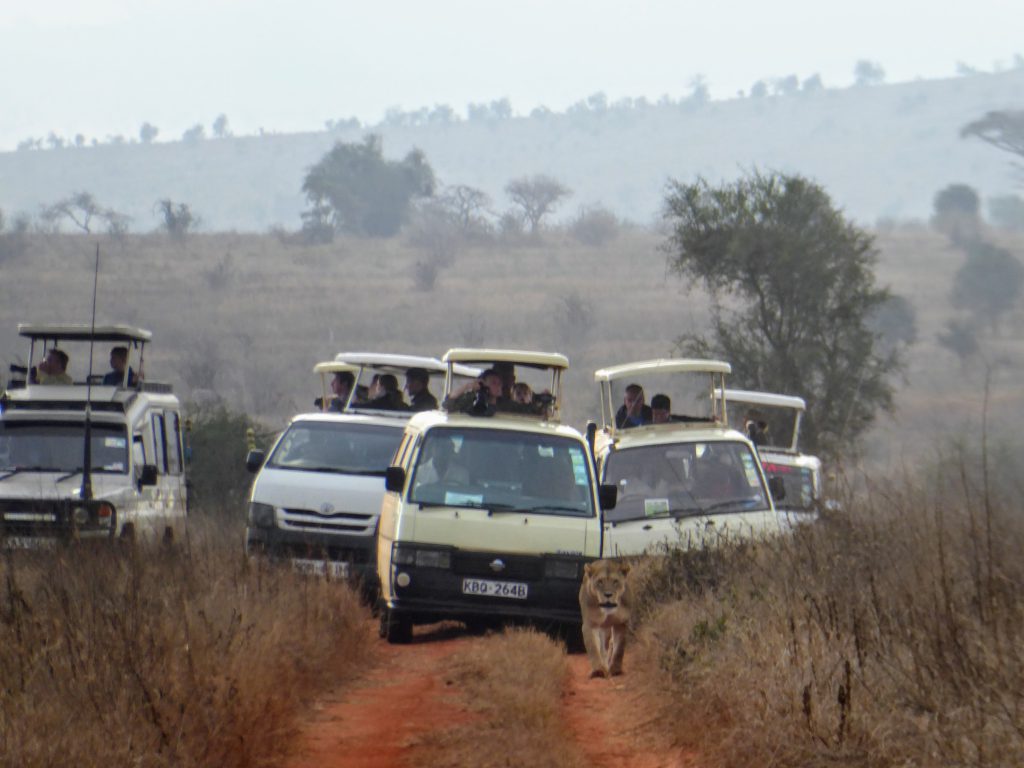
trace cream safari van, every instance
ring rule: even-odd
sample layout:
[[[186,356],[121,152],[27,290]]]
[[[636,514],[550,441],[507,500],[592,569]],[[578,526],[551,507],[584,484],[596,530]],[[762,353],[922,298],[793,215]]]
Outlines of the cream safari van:
[[[755,447],[747,437],[727,424],[726,401],[722,394],[730,365],[719,360],[661,359],[616,365],[596,371],[594,376],[601,389],[601,425],[590,428],[600,481],[618,488],[616,507],[604,516],[602,554],[609,558],[657,551],[672,546],[702,546],[727,538],[747,537],[780,530],[780,520]],[[646,405],[636,409],[637,419],[625,420],[625,397],[641,389]],[[785,492],[780,482],[772,482],[778,498]],[[654,404],[665,405],[669,408],[651,408]]]
[[[409,641],[414,625],[452,618],[473,625],[520,620],[550,626],[579,624],[578,595],[584,564],[600,555],[600,509],[614,507],[614,488],[599,493],[591,453],[582,434],[560,423],[561,377],[569,363],[562,354],[512,350],[451,349],[443,358],[449,368],[445,391],[446,410],[418,414],[410,418],[392,466],[388,469],[377,544],[377,558],[381,587],[381,634],[391,643]],[[459,396],[451,371],[460,364],[485,368],[481,383],[492,386],[490,393],[472,388]],[[533,395],[516,403],[507,394],[529,383]]]

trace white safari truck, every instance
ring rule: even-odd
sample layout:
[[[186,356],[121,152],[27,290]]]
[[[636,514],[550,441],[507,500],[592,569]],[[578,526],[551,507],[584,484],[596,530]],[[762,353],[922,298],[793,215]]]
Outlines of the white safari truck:
[[[559,422],[561,378],[569,363],[562,354],[513,350],[457,348],[443,356],[449,368],[445,390],[447,410],[417,414],[409,420],[392,467],[388,469],[377,544],[378,571],[381,579],[381,634],[391,643],[408,642],[414,625],[452,618],[473,626],[512,621],[532,622],[553,627],[579,624],[578,593],[585,563],[600,555],[600,509],[614,507],[614,489],[598,489],[590,449],[580,432]],[[479,389],[456,396],[452,372],[457,363],[483,367]],[[530,383],[534,395],[513,402],[510,392],[523,393],[522,383]]]
[[[313,371],[321,376],[322,397],[317,399],[320,411],[295,415],[268,453],[258,450],[248,453],[246,467],[257,474],[251,490],[246,527],[246,553],[290,560],[298,570],[354,580],[361,583],[368,597],[376,593],[376,556],[375,537],[384,489],[384,477],[412,411],[399,407],[382,408],[356,399],[355,393],[375,376],[392,375],[401,383],[410,369],[422,370],[438,392],[448,368],[436,358],[371,352],[341,352],[334,360],[318,363]],[[345,383],[344,396],[331,398],[330,380],[337,377]],[[459,368],[455,375],[475,377],[476,369]]]
[[[806,405],[801,397],[728,388],[723,391],[729,407],[729,422],[750,437],[756,445],[764,471],[769,478],[777,477],[785,485],[785,498],[775,504],[781,510],[812,513],[820,509],[823,501],[822,464],[818,457],[802,453],[799,447],[800,426]]]
[[[725,397],[721,396],[730,365],[723,361],[690,359],[659,359],[612,366],[594,372],[601,391],[601,427],[590,427],[600,481],[618,488],[616,507],[604,516],[602,553],[606,558],[661,551],[670,546],[701,546],[726,538],[742,538],[780,530],[780,519],[772,501],[781,498],[784,492],[781,482],[766,479],[754,445],[744,434],[728,426]],[[632,402],[641,390],[645,403],[633,409],[636,418],[627,419],[625,400]]]
[[[143,352],[152,335],[149,331],[122,325],[97,326],[20,324],[18,333],[29,341],[29,362],[20,380],[12,380],[0,398],[0,540],[5,548],[43,548],[64,540],[123,537],[182,539],[187,515],[180,404],[169,385],[142,380]],[[39,365],[56,350],[70,360],[65,376],[53,376]],[[106,361],[112,347],[127,348],[127,364],[120,375],[108,370]],[[94,350],[99,372],[88,381],[89,357]]]

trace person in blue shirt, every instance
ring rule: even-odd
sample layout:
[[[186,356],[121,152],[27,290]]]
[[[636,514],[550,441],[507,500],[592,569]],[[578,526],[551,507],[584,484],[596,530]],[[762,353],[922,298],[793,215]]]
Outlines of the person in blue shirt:
[[[111,371],[104,375],[102,385],[115,386],[119,387],[124,386],[125,374],[128,358],[128,351],[127,347],[121,346],[116,346],[111,349],[110,358]],[[132,387],[136,385],[136,377],[134,371],[128,366],[128,377],[127,386]]]
[[[653,415],[651,407],[645,403],[644,389],[638,384],[627,385],[625,392],[623,405],[619,408],[616,414],[616,427],[620,429],[645,425],[652,423]]]

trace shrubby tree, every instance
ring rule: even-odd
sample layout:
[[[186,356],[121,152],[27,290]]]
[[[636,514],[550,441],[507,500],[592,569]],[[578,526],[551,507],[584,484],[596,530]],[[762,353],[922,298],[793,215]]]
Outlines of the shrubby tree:
[[[0,263],[18,258],[28,250],[28,238],[30,226],[30,222],[27,216],[17,216],[9,226],[5,215],[0,208]]]
[[[776,79],[774,85],[776,94],[783,96],[790,96],[796,94],[799,90],[799,78],[794,74],[785,77]]]
[[[933,210],[932,225],[938,230],[949,236],[954,243],[960,244],[974,240],[978,237],[980,200],[975,190],[966,184],[950,184],[936,194],[933,201]]]
[[[189,144],[197,143],[205,138],[205,130],[202,124],[197,124],[185,130],[182,135],[182,141]]]
[[[562,200],[571,194],[571,190],[549,176],[538,174],[533,176],[515,179],[506,184],[505,191],[514,204],[521,209],[524,220],[530,224],[530,231],[532,235],[538,234],[541,220],[555,209]]]
[[[422,152],[417,149],[411,151],[400,161],[390,161],[383,158],[381,137],[371,134],[361,143],[338,143],[316,164],[310,168],[303,182],[303,190],[322,222],[324,213],[336,233],[342,231],[361,236],[390,237],[397,233],[408,216],[412,200],[432,196],[435,188],[434,173]]]
[[[189,205],[184,203],[175,203],[169,199],[162,199],[156,203],[156,209],[162,218],[161,227],[173,240],[181,241],[199,225],[199,219],[193,213]]]
[[[824,85],[820,74],[815,73],[803,81],[801,88],[802,92],[809,93],[819,92],[824,90]]]
[[[1001,319],[1018,301],[1024,281],[1024,265],[1006,249],[982,242],[974,242],[969,246],[966,261],[955,274],[950,299],[955,307],[966,310],[972,314],[977,322],[995,332]]]
[[[40,217],[42,221],[57,230],[61,221],[67,220],[87,234],[91,233],[95,220],[102,222],[107,232],[113,236],[119,237],[124,235],[131,220],[129,216],[100,205],[90,192],[80,191],[43,208]]]
[[[885,80],[885,71],[879,63],[863,59],[857,61],[854,68],[854,74],[855,84],[859,86],[870,86],[880,84]]]
[[[868,318],[867,325],[876,334],[880,350],[889,351],[912,345],[917,340],[916,312],[908,299],[901,295],[891,294],[888,299],[878,305]]]
[[[211,125],[214,136],[218,138],[228,138],[231,134],[228,119],[226,114],[220,113]]]
[[[750,97],[754,99],[760,99],[766,97],[768,94],[768,84],[763,80],[759,80],[751,86],[750,93]]]
[[[1024,110],[1018,111],[990,111],[981,118],[966,125],[961,130],[961,137],[976,137],[1000,149],[1020,157],[1024,157]]]
[[[491,204],[491,200],[488,194],[482,190],[466,185],[459,184],[445,187],[438,198],[440,204],[449,211],[458,224],[463,236],[486,233],[488,225],[484,215],[488,210]]]
[[[140,127],[139,132],[140,141],[145,144],[149,144],[155,139],[159,132],[159,129],[155,126],[148,122],[144,122]]]
[[[192,458],[189,465],[190,504],[208,514],[221,514],[234,517],[238,509],[242,509],[253,478],[245,469],[244,462],[247,451],[247,433],[252,428],[258,448],[268,448],[269,431],[265,427],[245,414],[232,411],[223,402],[205,406],[190,405],[188,409],[188,422],[191,426],[186,435]]]
[[[808,404],[805,431],[808,450],[834,454],[848,448],[870,425],[878,409],[891,408],[893,389],[890,379],[900,363],[898,352],[882,350],[869,322],[890,295],[875,284],[874,266],[877,256],[871,236],[844,218],[821,187],[800,176],[755,173],[733,183],[714,188],[702,179],[690,185],[672,181],[664,210],[672,231],[666,246],[671,269],[681,276],[705,285],[713,301],[709,335],[684,334],[676,343],[685,354],[725,359],[733,365],[733,380],[739,386],[802,396]]]

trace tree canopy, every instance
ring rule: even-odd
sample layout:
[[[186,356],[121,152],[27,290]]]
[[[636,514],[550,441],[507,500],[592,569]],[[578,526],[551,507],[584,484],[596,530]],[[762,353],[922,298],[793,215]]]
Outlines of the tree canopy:
[[[309,225],[311,215],[316,220],[315,225],[329,224],[337,233],[342,231],[361,236],[388,237],[397,234],[409,213],[413,198],[432,196],[435,186],[434,173],[422,152],[417,149],[411,151],[400,161],[390,161],[383,158],[381,137],[372,134],[360,143],[338,142],[320,161],[310,168],[303,182],[303,191],[313,206],[312,213],[305,217]]]
[[[954,306],[971,312],[979,323],[986,325],[993,331],[997,330],[1000,319],[1016,304],[1024,284],[1024,265],[1006,249],[981,242],[975,242],[970,245],[965,263],[955,272],[951,294],[951,301]]]
[[[562,199],[570,195],[572,191],[553,178],[542,174],[524,177],[511,180],[505,187],[505,192],[516,206],[522,209],[523,216],[530,224],[530,233],[536,235],[539,231],[541,219],[553,211]]]
[[[872,322],[890,294],[876,285],[873,269],[877,254],[871,237],[844,218],[821,187],[800,176],[754,173],[734,183],[712,188],[703,178],[690,185],[671,181],[665,212],[672,231],[666,247],[674,273],[702,284],[713,296],[709,335],[685,334],[677,342],[685,354],[719,357],[731,363],[735,386],[801,396],[808,403],[803,433],[807,449],[831,454],[846,451],[871,423],[878,409],[891,408],[893,391],[890,379],[898,366],[900,349],[883,349]]]

